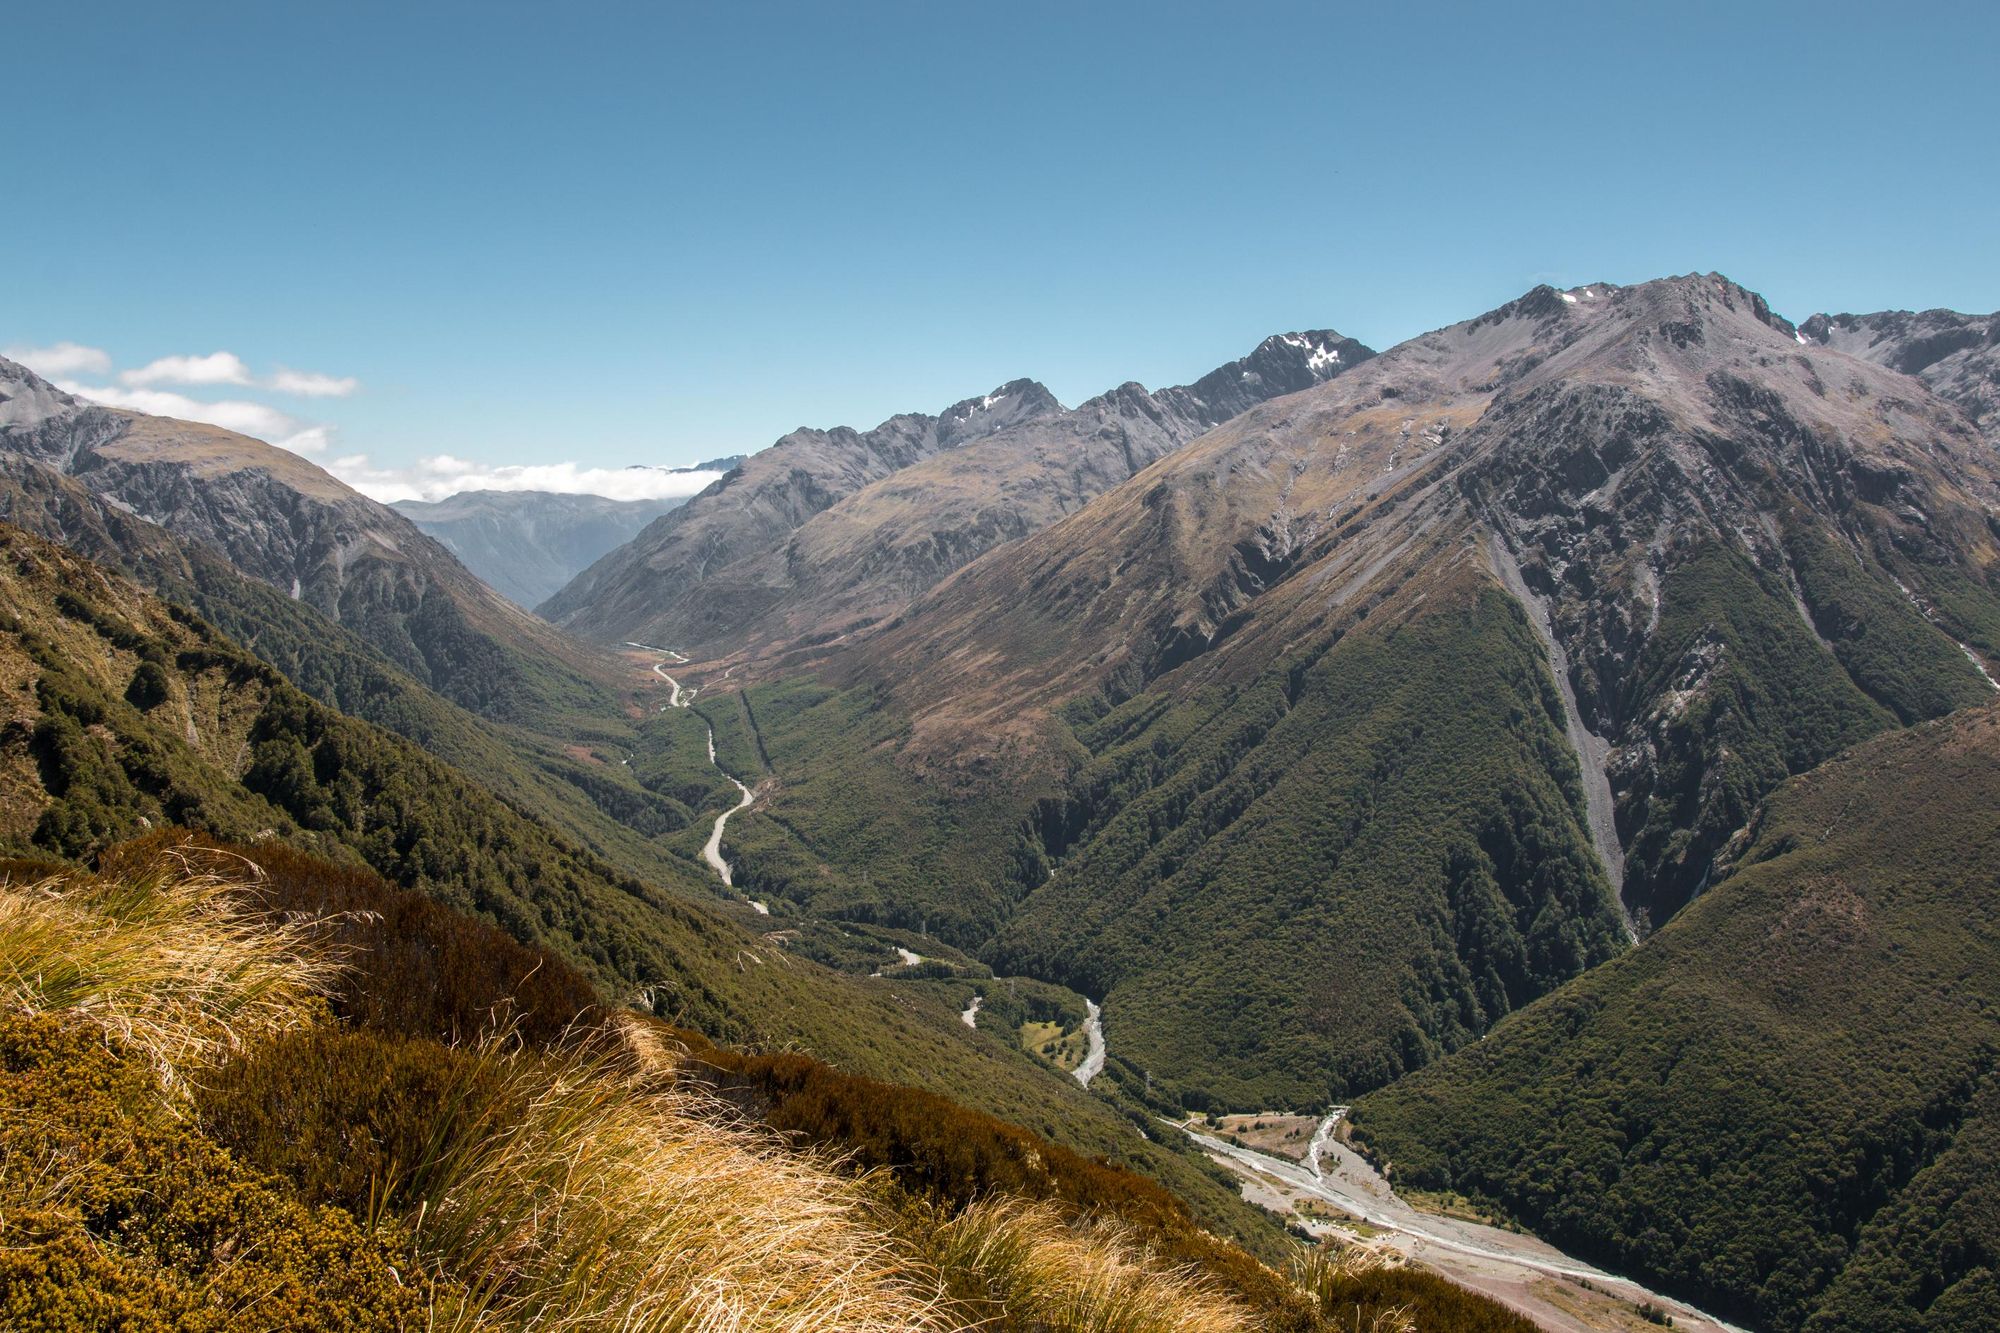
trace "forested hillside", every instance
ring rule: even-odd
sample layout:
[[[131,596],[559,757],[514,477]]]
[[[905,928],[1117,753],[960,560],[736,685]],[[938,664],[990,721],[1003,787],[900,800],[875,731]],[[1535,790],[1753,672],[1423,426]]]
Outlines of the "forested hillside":
[[[1943,1332],[1989,1328],[1999,1291],[1993,1257],[2000,1252],[1995,1068],[2000,1056],[2000,889],[2000,710],[1990,705],[1871,741],[1778,789],[1731,846],[1710,889],[1646,943],[1503,1023],[1487,1040],[1358,1103],[1355,1132],[1405,1187],[1455,1190],[1490,1199],[1549,1240],[1763,1328]]]
[[[1705,887],[1711,860],[1772,788],[1870,736],[1992,698],[1985,663],[2000,657],[2000,550],[1987,517],[2000,498],[2000,466],[1962,412],[1915,380],[1800,339],[1760,298],[1715,274],[1622,287],[1540,288],[1484,316],[1411,340],[1317,387],[1256,406],[1046,529],[989,551],[879,628],[737,672],[776,783],[729,831],[759,895],[817,913],[924,928],[1007,969],[1054,979],[1102,1000],[1112,1079],[1194,1104],[1313,1107],[1372,1088],[1479,1037],[1495,1021],[1667,922]]]

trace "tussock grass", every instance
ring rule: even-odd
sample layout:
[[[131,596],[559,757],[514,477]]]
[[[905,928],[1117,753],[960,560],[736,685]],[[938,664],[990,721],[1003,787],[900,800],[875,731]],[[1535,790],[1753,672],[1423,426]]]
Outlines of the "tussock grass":
[[[1368,1333],[1419,1333],[1413,1303],[1385,1304],[1379,1293],[1371,1292],[1372,1281],[1386,1270],[1402,1268],[1401,1256],[1361,1246],[1301,1248],[1294,1256],[1292,1268],[1294,1281],[1308,1295],[1322,1318],[1334,1327],[1363,1329]]]
[[[483,1119],[496,1106],[509,1108],[505,1120],[476,1135],[456,1135],[446,1154],[421,1164],[400,1195],[419,1253],[471,1289],[475,1301],[459,1325],[534,1330],[606,1329],[717,1333],[753,1329],[792,1333],[949,1328],[935,1277],[894,1242],[859,1185],[838,1175],[816,1156],[789,1151],[775,1136],[732,1122],[730,1111],[702,1094],[665,1086],[628,1049],[605,1041],[560,1056],[529,1058],[493,1041],[477,1052],[482,1071],[465,1086],[482,1090],[439,1116]]]
[[[969,1206],[952,1218],[937,1217],[928,1225],[930,1254],[956,1296],[999,1328],[1045,1330],[1055,1333],[1234,1333],[1254,1327],[1248,1313],[1207,1286],[1191,1268],[1160,1265],[1129,1229],[1107,1220],[1073,1222],[1052,1204],[997,1196]]]
[[[334,962],[312,947],[310,924],[261,922],[252,915],[240,883],[219,875],[194,872],[182,859],[169,855],[115,879],[72,872],[30,881],[0,880],[0,1004],[31,1014],[68,1013],[96,1023],[124,1049],[150,1060],[169,1089],[183,1085],[186,1076],[270,1035],[312,1022],[324,1010],[320,999],[336,970]]]

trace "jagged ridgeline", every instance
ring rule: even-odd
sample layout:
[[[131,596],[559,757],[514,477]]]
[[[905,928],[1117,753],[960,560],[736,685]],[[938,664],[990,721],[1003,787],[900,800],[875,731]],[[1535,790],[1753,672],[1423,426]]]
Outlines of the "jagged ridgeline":
[[[636,640],[702,650],[755,643],[773,651],[798,640],[824,641],[879,622],[983,552],[1045,527],[1198,435],[1259,402],[1324,382],[1366,361],[1372,350],[1329,329],[1267,337],[1250,355],[1220,367],[1192,384],[1150,392],[1131,382],[1068,410],[1033,380],[1017,380],[933,414],[901,413],[869,431],[804,429],[786,436],[586,570],[539,609],[558,624],[603,643]]]
[[[1360,1102],[1354,1127],[1403,1185],[1484,1195],[1555,1243],[1764,1329],[1963,1331],[1990,1328],[2000,1299],[2000,1080],[2000,951],[1994,869],[2000,854],[2000,709],[1989,705],[1874,740],[1779,788],[1727,850],[1709,890],[1639,948],[1505,1022],[1484,1042]]]
[[[1961,410],[1908,375],[1820,346],[1727,279],[1708,274],[1621,288],[1540,289],[1483,317],[1412,340],[1317,386],[1254,406],[1046,528],[989,551],[873,631],[783,660],[790,679],[744,691],[783,788],[730,829],[760,895],[825,911],[941,930],[964,948],[1103,997],[1113,1077],[1195,1104],[1311,1106],[1376,1086],[1476,1037],[1502,1016],[1661,926],[1704,888],[1712,859],[1773,787],[1871,735],[1991,698],[1985,663],[2000,655],[1993,454]]]

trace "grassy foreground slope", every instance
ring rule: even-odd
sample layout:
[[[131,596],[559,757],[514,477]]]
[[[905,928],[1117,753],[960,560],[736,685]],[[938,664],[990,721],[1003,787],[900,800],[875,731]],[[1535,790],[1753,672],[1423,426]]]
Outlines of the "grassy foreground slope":
[[[234,848],[158,834],[111,851],[96,875],[20,860],[0,862],[0,1321],[10,1328],[580,1329],[988,1330],[992,1333],[1230,1333],[1246,1329],[1320,1333],[1362,1322],[1379,1333],[1527,1333],[1525,1322],[1424,1272],[1300,1252],[1287,1275],[1205,1233],[1158,1186],[932,1096],[842,1074],[801,1056],[749,1057],[602,1007],[587,981],[564,963],[375,876],[272,844]]]
[[[1718,1311],[1770,1329],[1964,1330],[1991,1327],[2000,1228],[1991,1185],[2000,1174],[1995,1072],[2000,1046],[2000,709],[1986,706],[1871,741],[1778,789],[1727,853],[1721,879],[1647,943],[1508,1020],[1484,1042],[1359,1102],[1354,1129],[1403,1184],[1483,1194],[1565,1249],[1636,1274]]]

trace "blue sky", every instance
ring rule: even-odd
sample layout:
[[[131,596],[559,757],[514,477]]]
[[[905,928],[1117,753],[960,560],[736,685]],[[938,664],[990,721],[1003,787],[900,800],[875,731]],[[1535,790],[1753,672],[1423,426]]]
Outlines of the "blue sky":
[[[473,477],[499,466],[673,464],[762,446],[795,425],[869,424],[1033,375],[1070,403],[1123,381],[1185,382],[1276,331],[1329,325],[1379,347],[1497,305],[1536,283],[1628,282],[1693,269],[1726,271],[1797,319],[1820,308],[2000,307],[2000,175],[1991,96],[2000,83],[2000,7],[1989,4],[954,4],[97,4],[73,1],[11,12],[0,104],[10,158],[0,347],[77,346],[67,378],[129,396],[170,394],[212,405],[385,492],[452,473],[424,457],[465,459]],[[156,361],[224,352],[239,363]]]

